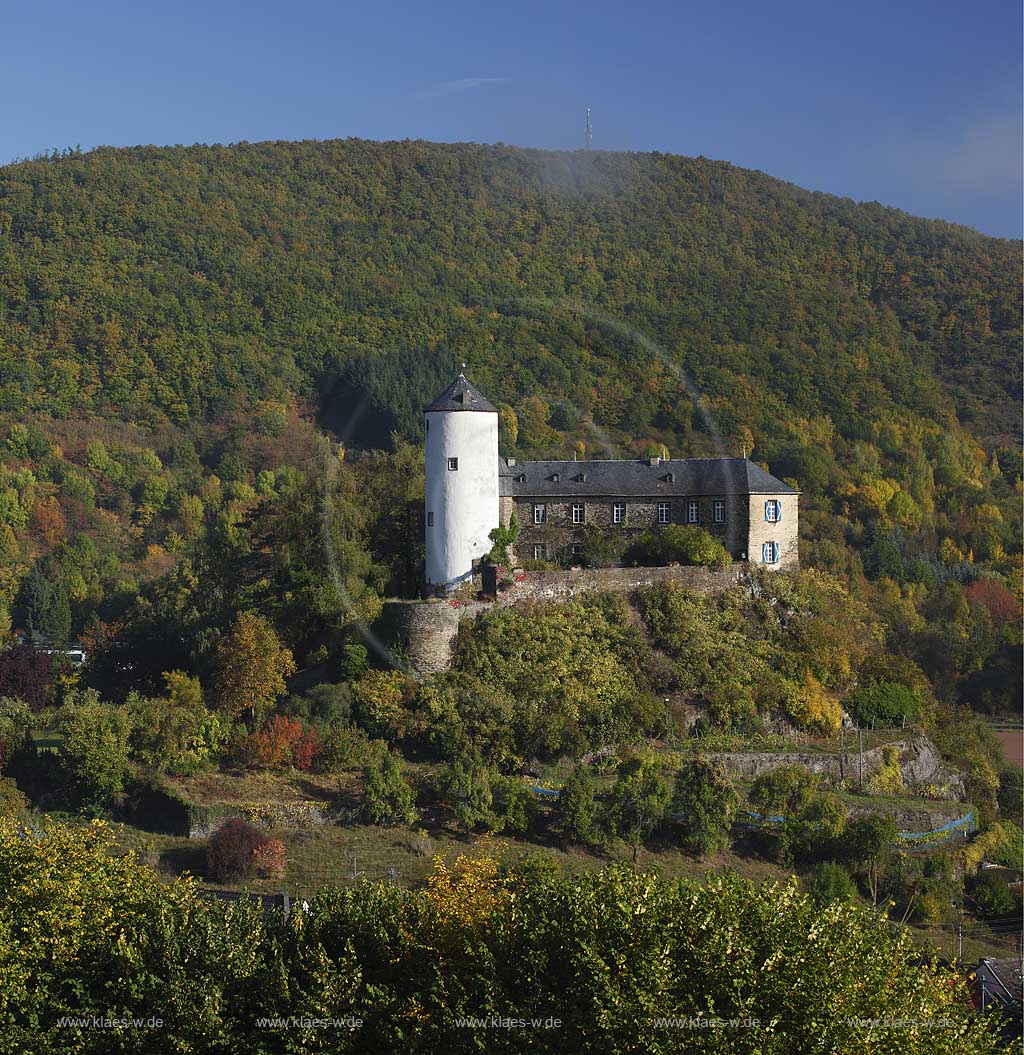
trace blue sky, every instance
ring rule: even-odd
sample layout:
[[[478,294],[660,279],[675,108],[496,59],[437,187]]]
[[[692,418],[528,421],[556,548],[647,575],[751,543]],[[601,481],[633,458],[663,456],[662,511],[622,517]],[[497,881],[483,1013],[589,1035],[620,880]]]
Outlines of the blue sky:
[[[582,146],[585,107],[593,107],[594,148],[698,154],[757,169],[808,187],[966,224],[990,234],[1020,238],[1022,231],[1021,5],[1018,0],[895,0],[852,3],[643,0],[634,3],[522,2],[347,3],[316,0],[149,3],[7,0],[2,9],[4,60],[0,68],[0,163],[56,147],[346,137],[495,142],[559,149]]]

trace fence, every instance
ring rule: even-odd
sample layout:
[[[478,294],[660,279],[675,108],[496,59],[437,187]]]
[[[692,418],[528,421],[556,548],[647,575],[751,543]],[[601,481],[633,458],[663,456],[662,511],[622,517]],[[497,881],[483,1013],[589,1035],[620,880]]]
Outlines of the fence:
[[[962,817],[950,821],[938,828],[922,832],[897,831],[895,845],[909,849],[930,848],[942,845],[960,835],[965,839],[976,829],[974,811],[970,810]],[[786,818],[782,816],[763,815],[752,811],[740,811],[739,818],[744,818],[736,821],[737,826],[752,829],[758,829],[783,824]]]
[[[897,845],[912,849],[942,845],[960,835],[965,839],[976,830],[974,811],[970,810],[963,817],[950,821],[936,829],[923,832],[907,832],[901,831],[897,833]]]
[[[950,821],[936,829],[922,832],[897,831],[895,845],[910,849],[937,847],[959,836],[965,838],[976,830],[974,810],[970,810],[962,817]],[[739,811],[735,826],[748,829],[760,829],[784,824],[786,819],[784,815],[766,815],[748,810]],[[530,790],[543,797],[556,799],[562,794],[558,790],[532,786]]]

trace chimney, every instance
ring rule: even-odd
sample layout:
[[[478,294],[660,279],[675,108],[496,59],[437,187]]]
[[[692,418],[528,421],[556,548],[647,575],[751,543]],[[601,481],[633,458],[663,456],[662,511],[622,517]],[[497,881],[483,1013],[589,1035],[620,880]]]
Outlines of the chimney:
[[[514,467],[516,464],[516,459],[514,458],[508,458],[507,461],[507,465],[510,467]]]
[[[661,458],[658,456],[654,456],[649,458],[649,464],[652,466],[658,466],[661,462]]]

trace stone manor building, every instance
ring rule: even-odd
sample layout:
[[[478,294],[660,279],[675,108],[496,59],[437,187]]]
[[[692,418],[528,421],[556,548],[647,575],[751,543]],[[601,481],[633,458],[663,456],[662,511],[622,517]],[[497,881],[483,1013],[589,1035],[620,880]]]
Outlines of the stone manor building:
[[[452,589],[470,577],[491,546],[489,532],[515,515],[520,534],[514,548],[517,560],[570,560],[581,551],[589,530],[619,535],[623,541],[670,524],[697,525],[719,538],[733,559],[780,570],[798,567],[799,492],[744,458],[663,459],[518,462],[498,456],[498,412],[461,373],[426,409],[426,576],[428,589]]]

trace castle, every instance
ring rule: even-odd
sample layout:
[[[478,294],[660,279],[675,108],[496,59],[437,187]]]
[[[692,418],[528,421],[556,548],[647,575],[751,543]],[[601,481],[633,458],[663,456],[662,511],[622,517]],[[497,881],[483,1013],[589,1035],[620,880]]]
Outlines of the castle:
[[[513,513],[520,531],[514,549],[517,559],[558,560],[567,563],[580,554],[588,528],[621,535],[623,541],[669,524],[699,525],[719,539],[733,559],[774,569],[792,569],[798,566],[799,492],[744,458],[664,459],[518,462],[498,455],[498,411],[461,373],[426,409],[426,493],[425,502],[426,580],[428,592],[451,591],[470,578],[492,546],[489,534],[499,524],[507,526]]]

